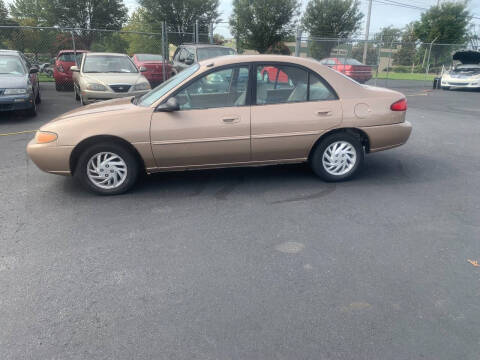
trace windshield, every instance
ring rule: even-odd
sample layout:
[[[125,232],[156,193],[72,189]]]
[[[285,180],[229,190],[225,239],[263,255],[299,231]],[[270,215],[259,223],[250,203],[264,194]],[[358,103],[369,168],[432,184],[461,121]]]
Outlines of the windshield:
[[[109,55],[88,55],[84,61],[83,70],[84,73],[138,73],[137,69],[133,62],[127,56]]]
[[[75,62],[75,55],[72,51],[72,53],[62,53],[58,58],[59,61],[68,62]],[[78,52],[77,53],[77,60],[82,57],[82,53]]]
[[[163,59],[162,55],[150,54],[137,54],[136,57],[138,60],[139,61],[163,61]]]
[[[1,55],[0,56],[0,74],[20,75],[24,75],[26,71],[22,63],[19,58],[15,56]]]
[[[364,65],[361,62],[355,59],[351,58],[343,59],[345,58],[339,58],[339,62],[342,64],[347,65]]]
[[[198,61],[200,61],[212,58],[228,55],[235,55],[235,50],[229,48],[213,47],[211,48],[198,48],[197,51]]]
[[[196,72],[198,71],[200,65],[196,64],[189,67],[183,71],[164,82],[160,85],[143,96],[138,100],[137,105],[142,106],[149,106],[151,105],[171,90],[177,86]]]

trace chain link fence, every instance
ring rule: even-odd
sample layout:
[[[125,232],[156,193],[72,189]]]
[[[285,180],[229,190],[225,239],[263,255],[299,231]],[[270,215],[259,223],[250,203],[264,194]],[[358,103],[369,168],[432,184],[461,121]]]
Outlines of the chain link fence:
[[[453,65],[452,54],[456,51],[467,48],[466,44],[444,44],[413,42],[404,42],[396,40],[380,39],[367,41],[358,39],[344,38],[332,39],[326,38],[304,37],[300,35],[296,40],[294,53],[298,56],[314,58],[331,67],[353,78],[359,82],[388,87],[405,87],[432,88],[434,78],[439,77]]]
[[[204,33],[199,31],[199,26],[198,22],[183,31],[169,32],[164,22],[161,32],[155,33],[94,29],[63,29],[51,27],[5,26],[0,26],[0,49],[15,50],[23,52],[32,65],[37,65],[40,70],[40,81],[52,81],[54,61],[58,53],[62,50],[72,50],[77,51],[84,50],[98,52],[107,52],[124,53],[130,56],[134,54],[155,54],[162,55],[165,63],[169,61],[175,49],[175,44],[187,43],[213,43],[213,36],[212,32]]]

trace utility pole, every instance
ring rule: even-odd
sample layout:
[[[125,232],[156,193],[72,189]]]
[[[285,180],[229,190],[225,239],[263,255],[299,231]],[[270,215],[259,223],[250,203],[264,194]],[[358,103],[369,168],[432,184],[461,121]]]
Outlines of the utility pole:
[[[367,58],[367,53],[369,36],[370,24],[371,15],[372,5],[373,0],[369,0],[369,4],[368,11],[366,27],[365,39],[363,55],[363,63],[366,64]]]

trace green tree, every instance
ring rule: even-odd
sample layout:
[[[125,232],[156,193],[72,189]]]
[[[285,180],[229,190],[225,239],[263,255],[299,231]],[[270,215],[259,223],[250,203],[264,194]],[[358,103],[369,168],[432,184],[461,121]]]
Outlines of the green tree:
[[[356,0],[310,0],[308,4],[302,21],[304,27],[312,39],[310,42],[310,55],[319,59],[330,56],[331,51],[338,43],[334,41],[320,41],[314,38],[345,38],[350,36],[360,29],[362,20],[364,16],[360,9],[360,3]]]
[[[288,35],[292,33],[295,25],[295,19],[298,14],[299,3],[295,0],[233,0],[233,12],[230,18],[230,25],[232,33],[237,39],[243,48],[247,48],[256,50],[261,53],[265,53],[269,48],[285,39]]]
[[[127,52],[130,54],[139,53],[145,53],[162,54],[162,40],[161,35],[156,35],[138,34],[133,32],[146,33],[152,33],[153,31],[150,23],[146,19],[146,10],[143,8],[139,8],[132,13],[127,24],[122,30],[132,32],[127,34],[122,34],[122,37],[128,42],[128,48]]]
[[[436,43],[447,44],[463,44],[467,41],[467,37],[470,20],[470,15],[467,6],[467,2],[448,2],[444,2],[439,6],[434,6],[421,15],[421,19],[414,24],[414,35],[424,43],[430,43],[436,40]],[[431,56],[433,58],[434,64],[438,64],[440,61],[445,60],[450,56],[451,48],[447,46],[433,46]]]
[[[386,26],[388,27],[384,27],[376,34],[375,35],[374,39],[378,41],[382,41],[386,43],[395,43],[400,41],[402,36],[402,30],[393,26]]]
[[[127,19],[127,9],[122,0],[15,0],[11,6],[11,12],[13,17],[20,20],[33,19],[38,26],[57,26],[61,28],[75,28],[86,29],[77,31],[79,46],[89,49],[93,41],[102,41],[107,35],[88,30],[92,29],[98,29],[119,30]]]
[[[153,32],[161,32],[163,20],[167,23],[167,27],[169,42],[178,45],[187,41],[192,41],[196,20],[199,20],[199,33],[208,33],[208,25],[217,21],[219,14],[217,10],[218,6],[218,0],[139,0],[139,4],[144,8],[144,13],[145,19],[150,25]]]
[[[414,30],[414,24],[412,23],[408,25],[403,30],[399,49],[397,51],[393,56],[394,62],[397,65],[412,66],[412,70],[417,60],[417,39]]]

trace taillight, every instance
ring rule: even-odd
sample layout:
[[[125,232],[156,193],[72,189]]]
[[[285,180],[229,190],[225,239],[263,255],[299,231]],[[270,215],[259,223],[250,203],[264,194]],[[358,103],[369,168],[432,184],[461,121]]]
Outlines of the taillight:
[[[65,71],[62,65],[61,64],[57,66],[57,70],[61,72],[65,72]]]
[[[406,111],[408,107],[407,104],[407,99],[405,98],[396,102],[391,105],[391,110],[394,111]]]

